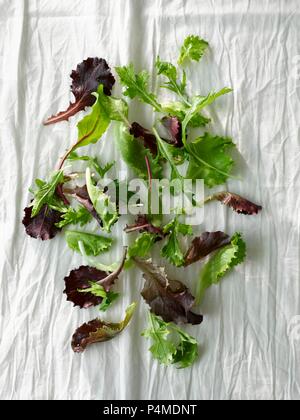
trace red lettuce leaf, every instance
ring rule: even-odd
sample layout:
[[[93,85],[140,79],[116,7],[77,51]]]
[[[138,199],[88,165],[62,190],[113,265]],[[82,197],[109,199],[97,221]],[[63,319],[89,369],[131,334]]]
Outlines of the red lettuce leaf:
[[[262,210],[262,206],[255,204],[244,198],[236,194],[229,192],[221,192],[214,195],[213,198],[230,207],[235,211],[238,213],[246,215],[251,215],[258,214],[258,212]]]
[[[166,129],[167,131],[169,136],[169,140],[166,140],[168,143],[174,146],[179,148],[183,147],[182,136],[182,128],[180,120],[177,117],[173,116],[167,116],[163,118],[162,118],[161,122]]]
[[[91,288],[91,283],[96,283],[101,286],[107,292],[109,292],[123,269],[125,262],[127,253],[127,249],[125,249],[121,263],[117,270],[111,273],[107,273],[92,267],[86,266],[82,266],[70,272],[69,276],[64,278],[65,284],[65,288],[64,292],[67,296],[67,301],[73,302],[74,306],[78,306],[81,308],[86,308],[98,305],[102,302],[103,298],[99,296],[96,296],[90,292],[84,293],[83,290]]]
[[[124,232],[129,233],[138,231],[140,233],[147,232],[153,234],[155,234],[162,238],[165,236],[162,229],[153,225],[151,222],[149,222],[146,215],[138,215],[138,216],[134,224],[130,225],[128,225],[124,228]]]
[[[132,134],[135,138],[142,139],[144,144],[144,147],[150,150],[151,154],[155,157],[157,154],[157,143],[155,135],[149,130],[143,127],[139,124],[137,122],[133,122],[130,129],[130,134]]]
[[[206,232],[202,233],[200,237],[197,237],[193,239],[192,243],[185,256],[185,260],[184,265],[187,266],[196,262],[202,259],[208,255],[212,252],[230,243],[230,237],[226,234],[220,231],[215,232]]]
[[[130,321],[132,317],[136,307],[136,303],[132,303],[126,310],[126,314],[124,319],[118,323],[113,323],[96,319],[84,324],[77,329],[74,334],[72,338],[72,348],[74,352],[80,353],[84,351],[86,347],[94,343],[100,342],[104,342],[114,338],[117,335],[123,331]]]
[[[60,230],[55,224],[61,220],[61,213],[48,207],[48,205],[44,205],[36,216],[32,218],[31,215],[32,211],[32,207],[26,207],[24,210],[25,214],[22,222],[25,227],[26,233],[33,238],[44,240],[48,240],[53,238]]]
[[[71,89],[76,101],[72,103],[71,102],[67,110],[60,112],[56,115],[53,115],[44,122],[45,125],[49,125],[61,121],[67,120],[86,107],[94,104],[96,98],[92,93],[97,91],[98,85],[103,84],[103,90],[106,95],[111,95],[111,91],[115,81],[115,79],[105,59],[99,58],[91,58],[89,57],[77,66],[76,70],[73,70],[70,76],[72,80]]]
[[[169,279],[166,274],[164,268],[156,266],[151,260],[145,260],[135,257],[133,259],[138,267],[142,270],[144,274],[143,276],[146,281],[143,289],[141,293],[146,302],[149,304],[152,313],[161,317],[166,322],[183,323],[200,324],[203,320],[203,316],[192,312],[191,309],[194,305],[195,299],[185,285],[179,281]]]

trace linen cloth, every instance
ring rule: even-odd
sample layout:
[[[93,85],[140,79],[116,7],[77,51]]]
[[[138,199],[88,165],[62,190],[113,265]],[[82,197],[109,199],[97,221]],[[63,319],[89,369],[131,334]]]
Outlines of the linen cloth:
[[[299,205],[300,201],[299,156],[300,69],[299,46],[299,0],[267,0],[113,0],[0,0],[0,267],[1,283],[0,306],[0,399],[300,399],[300,383]],[[149,69],[152,88],[156,93],[159,83],[153,68],[158,53],[164,60],[176,61],[179,47],[188,34],[197,34],[210,42],[210,48],[200,64],[194,63],[188,68],[189,93],[204,95],[228,85],[235,91],[211,105],[209,112],[213,119],[209,131],[232,137],[239,151],[235,173],[241,178],[229,180],[227,188],[263,205],[263,212],[258,216],[248,217],[236,214],[217,203],[208,205],[200,231],[222,230],[228,233],[242,232],[247,243],[247,260],[217,286],[209,290],[201,310],[205,317],[202,325],[185,328],[200,342],[200,359],[189,369],[179,370],[173,367],[163,367],[153,360],[148,349],[150,343],[139,334],[147,325],[147,307],[138,296],[143,282],[139,270],[128,271],[120,277],[117,285],[123,296],[106,315],[106,319],[120,320],[127,305],[135,299],[140,303],[131,324],[122,334],[110,342],[92,346],[83,355],[73,354],[70,345],[72,333],[80,324],[97,317],[98,309],[80,310],[65,300],[63,278],[73,269],[84,263],[84,259],[67,248],[62,234],[47,243],[26,237],[22,224],[23,210],[30,200],[28,189],[37,177],[45,178],[64,151],[76,137],[76,123],[81,116],[46,128],[41,123],[46,117],[65,108],[71,97],[69,72],[88,56],[105,57],[111,66],[133,63],[138,70]],[[126,170],[114,145],[111,129],[99,143],[88,150],[105,162],[115,159],[118,170]],[[153,117],[150,108],[133,101],[130,107],[130,120],[152,127]],[[168,269],[169,274],[184,281],[195,292],[199,265],[187,269]],[[105,258],[107,262],[118,261],[123,246],[131,241],[119,225],[113,233],[119,242]]]

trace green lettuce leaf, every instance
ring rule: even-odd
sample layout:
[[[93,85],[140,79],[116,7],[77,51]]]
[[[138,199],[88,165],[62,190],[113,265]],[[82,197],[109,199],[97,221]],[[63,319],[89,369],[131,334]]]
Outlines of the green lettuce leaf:
[[[181,65],[187,60],[190,60],[199,61],[202,57],[209,45],[208,42],[202,39],[198,36],[190,35],[185,39],[180,51],[180,55],[178,59],[178,64]]]
[[[152,344],[149,350],[152,354],[154,358],[158,360],[160,364],[168,365],[175,364],[180,368],[185,368],[191,366],[198,357],[198,344],[196,340],[188,334],[172,323],[166,323],[159,317],[149,312],[149,327],[142,334],[143,336],[152,340]]]
[[[103,225],[103,229],[110,233],[112,225],[118,220],[118,213],[116,204],[111,201],[108,195],[103,192],[100,188],[94,185],[91,176],[90,170],[88,167],[86,170],[86,183],[89,196],[97,213],[101,219]]]
[[[185,261],[185,256],[181,249],[180,244],[178,238],[179,234],[185,235],[193,235],[192,228],[190,225],[183,224],[179,222],[177,218],[176,218],[169,223],[163,229],[164,233],[169,235],[167,241],[166,245],[162,248],[161,255],[169,260],[174,266],[180,267],[184,265]]]
[[[96,101],[92,107],[91,113],[87,115],[77,124],[78,130],[78,137],[79,139],[72,149],[73,151],[80,147],[86,146],[90,144],[95,144],[103,135],[109,126],[112,120],[119,121],[124,121],[127,125],[128,105],[124,100],[111,97],[104,94],[103,89],[103,85],[99,85],[97,93],[92,93],[97,97]]]
[[[203,179],[206,186],[211,188],[217,185],[225,183],[230,176],[230,172],[233,166],[233,159],[225,152],[235,146],[231,139],[217,136],[213,136],[206,132],[203,136],[197,139],[193,143],[189,143],[186,148],[190,156],[190,161],[186,176],[187,179]]]
[[[115,140],[123,161],[127,164],[129,168],[133,170],[136,176],[143,179],[148,179],[148,172],[145,157],[147,156],[150,166],[153,179],[160,179],[162,171],[161,165],[159,164],[158,159],[154,159],[149,150],[146,149],[140,141],[130,134],[128,128],[124,124],[120,124],[116,126],[115,136]]]
[[[84,244],[83,245],[87,256],[92,255],[96,256],[105,251],[109,250],[112,244],[112,239],[106,237],[84,232],[76,231],[66,231],[65,236],[68,246],[73,250],[77,252],[81,253],[80,247],[80,243]]]
[[[201,272],[197,291],[196,302],[199,303],[202,301],[204,295],[207,288],[214,284],[218,284],[223,276],[226,274],[235,266],[243,262],[246,256],[246,245],[242,238],[241,233],[235,233],[231,239],[231,243],[217,251],[211,259],[206,263]]]
[[[132,99],[136,97],[141,101],[152,106],[155,110],[159,112],[161,111],[161,107],[153,93],[149,92],[148,87],[149,78],[150,76],[148,72],[144,70],[136,74],[134,68],[133,64],[129,64],[128,66],[116,67],[116,71],[119,76],[121,84],[125,87],[124,95],[129,97]]]
[[[157,235],[146,232],[143,232],[128,249],[128,257],[130,258],[135,257],[139,257],[143,258],[148,256],[151,249],[155,242],[157,238]]]

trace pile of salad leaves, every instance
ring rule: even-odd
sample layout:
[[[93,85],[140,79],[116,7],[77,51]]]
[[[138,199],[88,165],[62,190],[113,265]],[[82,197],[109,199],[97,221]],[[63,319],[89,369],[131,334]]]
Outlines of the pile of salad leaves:
[[[111,195],[108,188],[102,188],[98,183],[112,173],[115,162],[100,162],[97,157],[79,153],[79,149],[100,142],[110,126],[114,125],[113,140],[107,135],[105,141],[115,141],[116,150],[134,176],[143,179],[150,190],[153,179],[162,179],[167,169],[172,179],[203,179],[207,190],[223,184],[231,177],[234,163],[230,153],[235,146],[232,139],[210,133],[211,120],[208,114],[209,106],[220,97],[232,92],[228,87],[205,95],[190,95],[187,86],[187,65],[192,61],[199,62],[209,47],[209,43],[197,36],[188,36],[183,42],[176,65],[157,57],[155,66],[161,89],[172,91],[173,101],[163,102],[150,89],[150,73],[146,71],[137,72],[132,64],[115,68],[115,75],[104,58],[87,58],[71,74],[71,89],[74,99],[66,109],[48,118],[43,124],[47,125],[69,120],[85,109],[85,116],[77,122],[78,137],[59,160],[56,169],[50,173],[47,180],[36,179],[30,204],[26,207],[23,223],[29,236],[43,240],[50,240],[63,230],[67,244],[70,249],[83,255],[88,264],[74,269],[64,278],[66,299],[80,308],[98,306],[100,312],[107,311],[121,295],[113,289],[125,271],[137,267],[144,274],[141,295],[149,310],[149,325],[141,334],[151,341],[150,353],[162,364],[183,368],[191,366],[198,357],[198,342],[182,328],[185,324],[200,325],[204,319],[197,309],[205,297],[206,289],[216,284],[236,266],[244,261],[246,254],[246,245],[239,231],[230,236],[222,231],[206,232],[194,237],[192,226],[185,223],[175,210],[172,219],[165,223],[163,215],[143,214],[142,210],[130,224],[124,224],[124,232],[134,237],[131,246],[125,248],[121,259],[105,266],[99,259],[99,255],[110,250],[115,239],[112,232],[116,223],[122,223],[123,217],[119,213],[121,203]],[[73,333],[72,347],[75,352],[83,352],[87,346],[112,339],[126,328],[134,313],[136,306],[134,301],[126,310],[124,319],[117,323],[104,321],[99,317],[82,325]],[[240,214],[255,215],[263,208],[232,192],[224,191],[210,194],[201,205],[214,201],[218,201]],[[195,297],[181,280],[170,277],[167,273],[167,263],[179,267],[187,267],[197,263],[201,264]],[[136,99],[147,105],[149,112],[154,113],[156,122],[153,127],[143,127],[139,122],[129,120],[129,104]],[[117,76],[123,88],[123,95],[117,98],[112,94]],[[152,258],[152,248],[159,247],[163,263],[157,264]],[[79,164],[84,165],[84,171],[73,170]],[[115,187],[120,188],[120,180],[114,179]],[[196,137],[195,133],[201,127],[203,134]],[[190,243],[184,249],[183,243]]]

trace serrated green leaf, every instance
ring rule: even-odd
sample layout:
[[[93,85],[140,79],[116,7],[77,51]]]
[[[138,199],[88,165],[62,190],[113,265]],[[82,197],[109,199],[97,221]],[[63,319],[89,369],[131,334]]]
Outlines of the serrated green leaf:
[[[151,339],[152,344],[149,350],[152,354],[154,358],[158,360],[162,364],[167,365],[175,364],[180,368],[185,368],[191,366],[198,356],[198,345],[195,339],[172,323],[166,323],[159,317],[149,312],[149,327],[141,334],[145,337]]]
[[[106,291],[103,286],[95,282],[90,282],[90,286],[91,287],[83,289],[77,291],[83,293],[90,293],[97,297],[102,297],[103,299],[99,307],[99,310],[104,311],[106,311],[111,305],[119,296],[119,293],[118,293],[111,291]]]
[[[83,226],[89,222],[92,218],[91,214],[83,207],[79,207],[78,209],[74,209],[70,207],[69,207],[66,212],[62,214],[60,222],[55,224],[58,228],[62,228],[70,224],[80,224],[80,226]]]
[[[225,183],[230,176],[230,173],[233,166],[234,162],[226,152],[235,146],[231,139],[217,136],[213,136],[206,132],[202,137],[200,137],[193,142],[186,145],[186,149],[190,156],[190,161],[186,176],[187,179],[203,179],[206,186],[210,188]]]
[[[202,57],[209,45],[208,42],[202,39],[198,36],[190,35],[185,39],[180,51],[180,55],[178,59],[178,64],[181,65],[187,60],[190,60],[199,61]]]
[[[128,249],[128,257],[130,258],[135,257],[139,257],[143,258],[148,256],[151,249],[154,244],[157,237],[158,236],[147,232],[143,232]]]
[[[196,300],[199,304],[203,298],[205,291],[213,284],[218,284],[223,276],[229,272],[233,267],[243,262],[245,258],[246,254],[246,245],[242,238],[241,233],[235,233],[231,239],[231,243],[217,251],[215,255],[206,263],[201,272],[198,287],[197,295]]]
[[[92,255],[97,256],[102,252],[106,251],[111,247],[112,243],[112,239],[102,236],[84,232],[76,231],[66,231],[65,236],[68,246],[73,250],[77,252],[81,253],[80,248],[80,243],[83,244],[86,255]]]
[[[117,209],[116,204],[111,201],[108,195],[104,193],[101,189],[93,184],[91,176],[90,170],[88,167],[86,170],[86,182],[88,193],[93,205],[103,224],[103,229],[110,233],[112,225],[118,220],[118,213]]]
[[[185,257],[181,249],[178,237],[179,234],[186,235],[192,235],[192,228],[190,225],[186,225],[179,222],[177,218],[176,218],[169,223],[163,229],[164,233],[169,235],[166,243],[164,247],[162,248],[161,255],[169,260],[174,266],[180,267],[184,265]]]
[[[140,99],[141,101],[150,105],[157,111],[160,112],[161,108],[154,94],[148,91],[148,83],[150,75],[146,70],[142,71],[136,74],[132,63],[127,66],[120,67],[116,67],[116,71],[119,76],[121,84],[125,86],[124,95],[128,96],[132,99],[136,97]]]
[[[161,61],[159,56],[158,56],[155,64],[159,75],[163,75],[169,80],[160,87],[166,88],[174,92],[181,98],[183,102],[189,105],[189,103],[185,95],[186,81],[186,74],[187,73],[183,72],[183,76],[181,82],[178,81],[178,73],[176,67],[172,64],[168,62]]]

